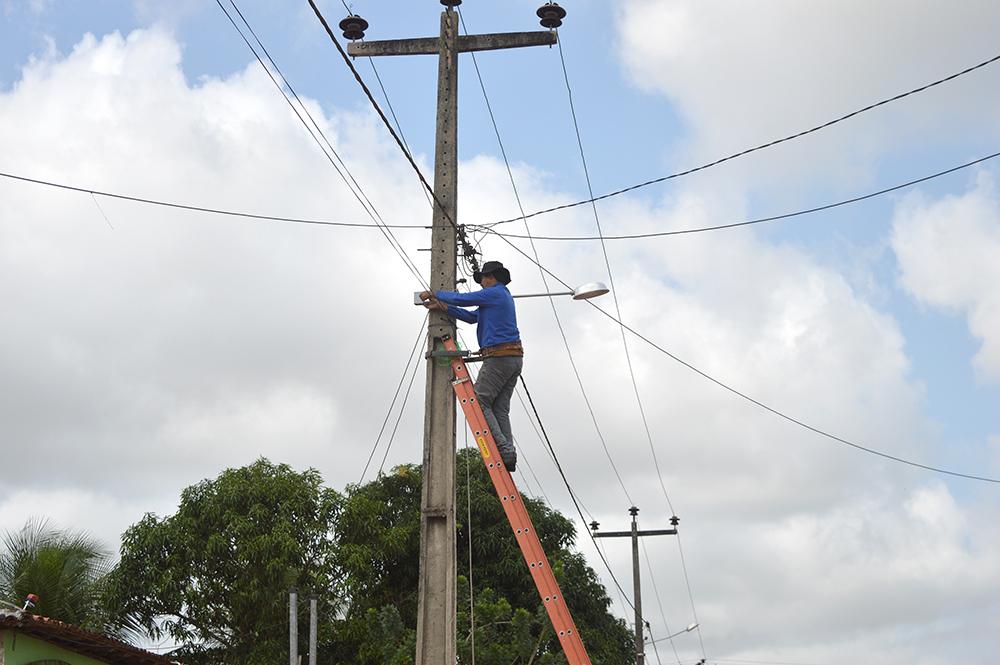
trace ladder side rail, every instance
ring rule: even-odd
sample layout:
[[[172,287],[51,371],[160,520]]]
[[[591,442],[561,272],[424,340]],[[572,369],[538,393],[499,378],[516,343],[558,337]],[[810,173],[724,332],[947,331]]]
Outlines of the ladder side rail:
[[[547,558],[534,530],[533,524],[515,487],[509,486],[500,479],[493,478],[495,487],[530,572],[539,590],[548,612],[555,612],[560,594],[558,586],[553,584],[554,577],[544,573],[547,566]],[[478,439],[483,436],[482,431],[483,424],[475,423],[478,413],[469,408],[467,414],[482,455],[486,448],[484,459],[488,468],[494,468],[501,463],[497,461],[486,461],[497,459]],[[569,625],[559,625],[559,629],[568,630],[574,629]],[[560,616],[560,624],[566,621]],[[502,475],[497,471],[496,476]]]
[[[461,390],[460,398],[463,402],[463,408],[477,442],[477,446],[486,464],[505,511],[548,615],[570,665],[589,665],[590,661],[564,598],[559,587],[523,502],[510,476],[502,464],[481,410],[477,404],[470,384],[467,390]]]
[[[461,357],[453,357],[451,363],[455,376],[453,386],[497,493],[552,625],[570,665],[590,665],[590,660],[576,626],[520,494],[512,478],[503,464],[491,432],[476,398],[473,385],[467,368]],[[449,339],[444,341],[446,350],[457,351],[454,340]]]

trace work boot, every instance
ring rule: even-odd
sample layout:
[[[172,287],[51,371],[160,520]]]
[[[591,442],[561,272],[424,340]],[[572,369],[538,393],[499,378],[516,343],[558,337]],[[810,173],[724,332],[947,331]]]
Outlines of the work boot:
[[[514,472],[516,467],[517,457],[516,451],[513,449],[508,450],[501,450],[500,453],[501,458],[504,463],[505,467],[508,472]]]

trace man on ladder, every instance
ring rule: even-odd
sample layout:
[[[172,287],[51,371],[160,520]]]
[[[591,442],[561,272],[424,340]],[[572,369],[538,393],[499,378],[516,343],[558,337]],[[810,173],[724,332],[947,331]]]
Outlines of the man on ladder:
[[[517,325],[514,301],[507,287],[511,280],[510,272],[499,261],[487,261],[473,276],[475,282],[483,287],[480,291],[465,293],[451,291],[421,292],[420,297],[426,308],[443,312],[456,319],[477,325],[477,337],[483,362],[475,386],[475,392],[507,471],[514,472],[517,458],[512,435],[509,415],[511,398],[522,370],[523,350]],[[477,307],[472,312],[465,307]]]

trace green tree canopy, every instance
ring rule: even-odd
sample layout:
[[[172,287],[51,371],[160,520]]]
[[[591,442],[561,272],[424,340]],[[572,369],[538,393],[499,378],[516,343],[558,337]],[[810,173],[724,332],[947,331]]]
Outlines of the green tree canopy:
[[[304,594],[313,591],[321,597],[320,662],[361,665],[404,665],[414,662],[420,529],[421,469],[405,464],[367,484],[349,487],[345,497],[323,486],[315,469],[300,473],[262,459],[251,466],[231,470],[184,490],[177,513],[163,519],[149,514],[124,534],[121,560],[112,583],[126,613],[152,637],[167,636],[187,645],[176,654],[187,663],[272,663],[287,660],[287,590],[294,585]],[[566,663],[488,475],[475,450],[467,450],[458,459],[459,662],[471,663],[473,641],[479,665],[551,665]],[[594,664],[620,665],[635,662],[628,627],[609,613],[610,599],[581,554],[571,549],[575,533],[571,522],[536,499],[524,500]],[[307,604],[300,603],[300,652],[305,652]],[[475,632],[471,631],[470,578],[475,609]],[[466,489],[471,495],[471,512],[467,509]],[[473,565],[469,567],[469,532]]]
[[[110,553],[99,541],[85,534],[55,529],[43,520],[29,520],[21,530],[7,533],[3,540],[3,550],[0,554],[0,598],[7,603],[20,607],[29,593],[36,594],[40,599],[33,612],[100,632],[108,632],[113,621],[103,602],[107,576],[112,567]]]
[[[163,519],[149,513],[123,535],[121,562],[113,578],[113,590],[126,614],[154,638],[169,637],[186,645],[178,654],[186,663],[270,663],[287,661],[288,590],[296,586],[303,594],[322,593],[327,611],[338,596],[332,530],[343,499],[336,491],[324,487],[319,473],[312,469],[300,473],[262,459],[249,466],[225,471],[214,480],[206,480],[184,490],[177,513]],[[306,613],[300,622],[308,626]]]
[[[421,472],[419,466],[405,465],[366,485],[351,487],[337,521],[337,563],[344,575],[348,603],[337,625],[336,661],[378,665],[411,663],[415,639],[420,521]],[[566,663],[486,470],[473,448],[459,453],[458,480],[459,651],[461,662],[470,663],[472,643],[469,580],[469,534],[471,530],[476,662],[482,665],[545,664]],[[525,503],[593,662],[608,665],[631,663],[635,660],[630,633],[625,623],[609,614],[610,599],[582,555],[571,549],[575,534],[573,523],[537,499],[525,498]],[[467,487],[471,498],[471,512],[467,509]]]

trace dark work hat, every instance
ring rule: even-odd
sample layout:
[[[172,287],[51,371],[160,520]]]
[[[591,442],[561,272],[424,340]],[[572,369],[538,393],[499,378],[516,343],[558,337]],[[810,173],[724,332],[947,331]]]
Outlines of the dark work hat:
[[[501,262],[497,261],[488,261],[483,264],[481,270],[474,272],[473,279],[477,284],[481,284],[482,277],[485,275],[490,275],[497,279],[497,281],[505,285],[511,283],[511,276],[509,270],[505,268]]]

